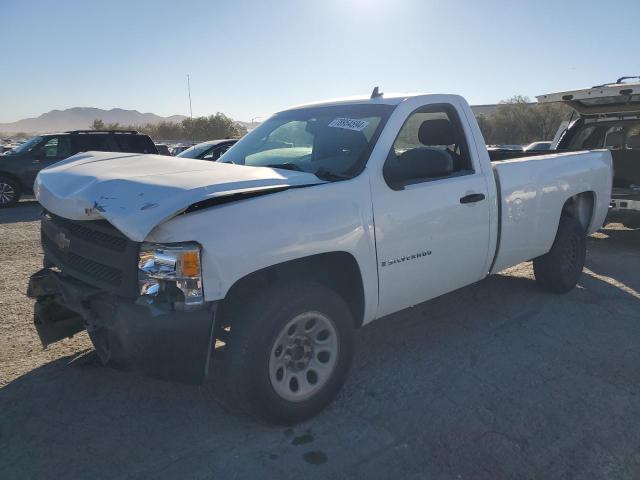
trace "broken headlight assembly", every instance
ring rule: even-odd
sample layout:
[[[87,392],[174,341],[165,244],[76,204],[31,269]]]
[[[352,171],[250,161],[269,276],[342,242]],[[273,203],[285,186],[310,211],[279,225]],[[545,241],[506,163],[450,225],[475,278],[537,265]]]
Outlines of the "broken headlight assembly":
[[[154,297],[161,295],[173,303],[176,308],[185,310],[199,308],[204,304],[200,256],[201,248],[199,244],[193,242],[169,244],[142,243],[139,254],[138,267],[139,292],[141,296]]]

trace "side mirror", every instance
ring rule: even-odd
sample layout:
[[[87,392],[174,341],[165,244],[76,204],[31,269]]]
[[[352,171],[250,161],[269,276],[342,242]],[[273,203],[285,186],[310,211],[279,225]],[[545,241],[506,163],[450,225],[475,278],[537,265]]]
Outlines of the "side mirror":
[[[417,182],[430,179],[446,177],[452,174],[454,170],[452,156],[446,151],[441,149],[430,147],[422,147],[404,151],[397,159],[397,164],[385,170],[385,177],[389,183],[401,188],[407,183],[416,181]]]

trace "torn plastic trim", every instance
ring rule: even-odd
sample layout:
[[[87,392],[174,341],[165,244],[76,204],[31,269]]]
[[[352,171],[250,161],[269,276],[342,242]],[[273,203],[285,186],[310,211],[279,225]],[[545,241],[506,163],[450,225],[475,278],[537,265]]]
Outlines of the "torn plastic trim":
[[[210,198],[193,203],[181,213],[186,214],[224,204],[257,197],[269,194],[277,193],[291,189],[304,188],[323,184],[325,183],[314,183],[312,184],[279,186],[232,193],[225,195]]]
[[[155,378],[191,384],[201,384],[208,372],[212,347],[217,303],[213,302],[201,310],[175,311],[169,303],[139,298],[135,302],[110,294],[53,270],[45,268],[32,275],[29,282],[28,295],[36,300],[34,322],[43,345],[48,345],[86,329],[102,363],[136,370]]]

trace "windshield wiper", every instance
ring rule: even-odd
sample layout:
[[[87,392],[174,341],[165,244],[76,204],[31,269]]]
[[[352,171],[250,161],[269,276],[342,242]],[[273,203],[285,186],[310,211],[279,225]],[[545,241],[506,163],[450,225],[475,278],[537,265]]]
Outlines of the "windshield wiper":
[[[273,164],[265,165],[266,167],[282,169],[297,171],[301,171],[301,172],[305,171],[302,168],[295,164],[290,162],[288,163]]]
[[[352,176],[338,173],[328,170],[324,167],[322,167],[316,171],[315,174],[319,179],[327,181],[343,180],[352,178]]]

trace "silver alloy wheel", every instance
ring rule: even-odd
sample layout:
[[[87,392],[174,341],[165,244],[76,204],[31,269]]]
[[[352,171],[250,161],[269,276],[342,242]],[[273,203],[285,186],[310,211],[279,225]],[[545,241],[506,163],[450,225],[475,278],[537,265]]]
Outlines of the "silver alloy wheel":
[[[300,314],[287,323],[278,335],[272,347],[269,362],[269,372],[271,384],[277,394],[284,399],[295,402],[306,400],[318,392],[328,382],[336,366],[339,354],[339,340],[337,331],[332,321],[325,315],[316,311],[311,311]]]
[[[16,192],[12,185],[4,182],[0,182],[0,204],[9,204],[14,200]]]

